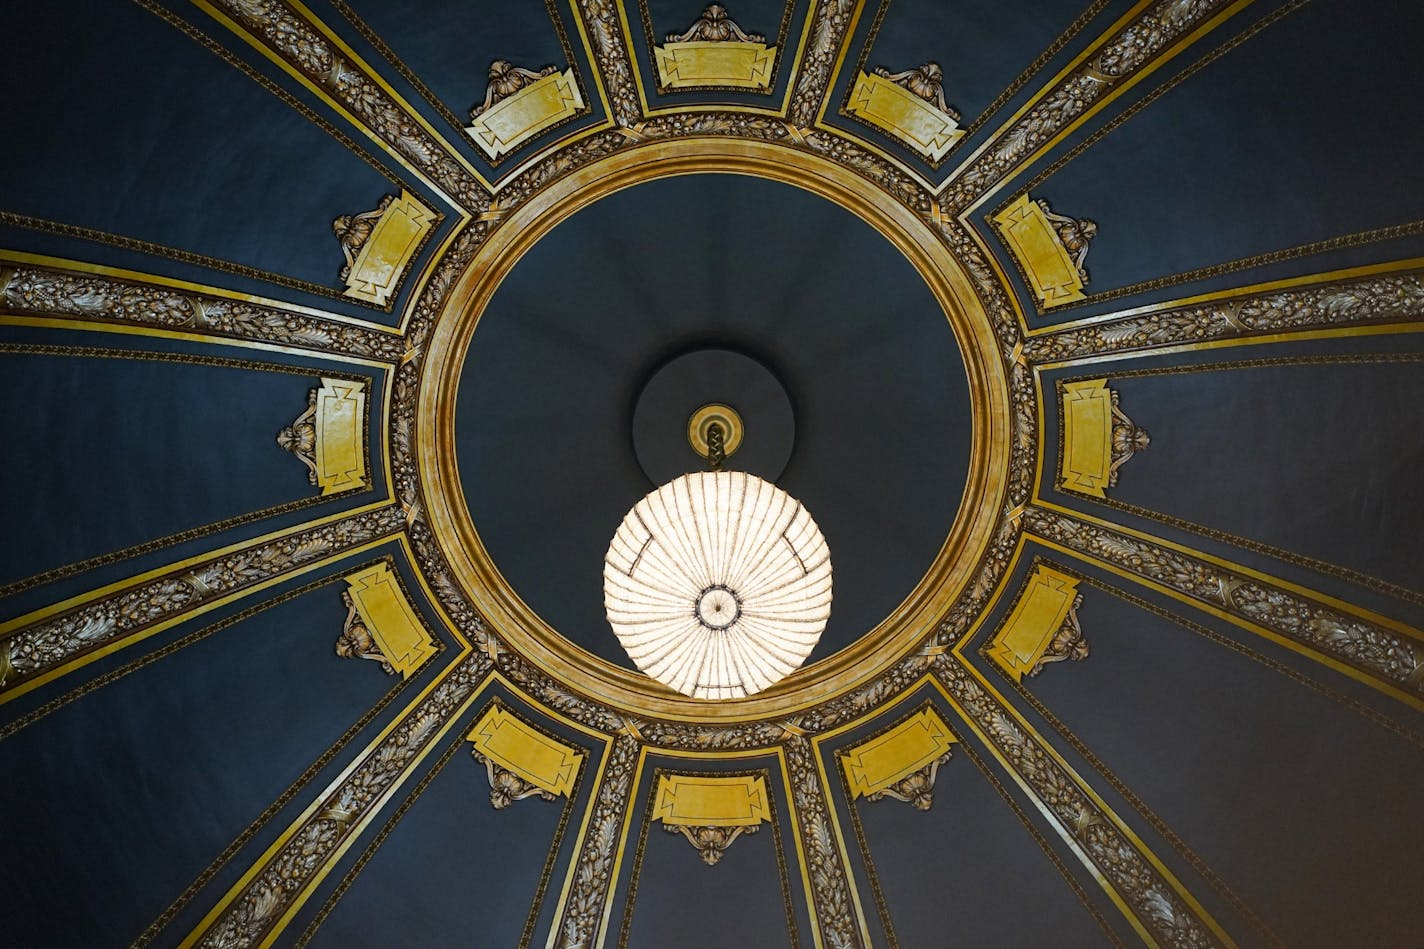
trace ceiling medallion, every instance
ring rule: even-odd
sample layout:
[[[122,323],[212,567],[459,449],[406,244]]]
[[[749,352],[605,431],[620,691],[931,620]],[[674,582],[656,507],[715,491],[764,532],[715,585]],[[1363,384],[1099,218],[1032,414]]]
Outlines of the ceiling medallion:
[[[468,596],[484,627],[493,630],[540,675],[614,709],[679,722],[746,722],[825,705],[895,669],[964,596],[983,597],[984,579],[975,580],[981,558],[994,543],[1012,543],[1014,535],[995,533],[1011,469],[1015,406],[1032,406],[1030,399],[1011,402],[1011,388],[994,325],[958,259],[927,218],[905,202],[886,200],[883,188],[827,158],[775,143],[739,137],[720,139],[693,135],[626,147],[572,167],[513,208],[483,239],[431,321],[410,402],[399,400],[397,426],[420,417],[407,455],[396,440],[400,476],[421,493],[423,520],[447,563],[430,566]],[[962,353],[973,421],[968,480],[954,521],[935,560],[902,602],[850,645],[791,674],[760,692],[713,702],[692,698],[650,677],[599,658],[560,634],[520,597],[494,563],[471,518],[455,460],[455,414],[462,364],[489,299],[522,256],[563,220],[606,195],[653,180],[700,173],[745,174],[796,186],[840,205],[868,223],[910,260],[939,302]],[[988,568],[995,577],[1007,561],[997,554]]]
[[[605,610],[616,636],[640,671],[685,695],[703,699],[736,699],[760,692],[800,667],[821,637],[830,615],[832,581],[829,551],[823,535],[802,504],[777,487],[751,474],[719,470],[725,457],[723,428],[716,421],[707,426],[707,457],[714,470],[684,475],[654,490],[638,502],[619,525],[604,561]]]

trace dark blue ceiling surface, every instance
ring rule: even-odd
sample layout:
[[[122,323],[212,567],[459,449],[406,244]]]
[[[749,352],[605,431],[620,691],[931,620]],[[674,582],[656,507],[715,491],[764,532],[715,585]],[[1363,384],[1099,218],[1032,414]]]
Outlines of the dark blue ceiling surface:
[[[920,580],[944,541],[964,490],[971,432],[965,370],[946,316],[908,261],[871,227],[841,208],[790,186],[740,176],[698,175],[653,182],[609,197],[562,223],[527,254],[500,287],[477,327],[461,379],[456,420],[459,470],[473,521],[495,564],[523,599],[562,634],[610,662],[630,664],[603,616],[602,561],[613,532],[635,502],[654,487],[639,469],[630,434],[634,402],[643,383],[672,356],[703,347],[742,350],[776,373],[792,399],[797,433],[794,452],[779,485],[804,503],[827,537],[836,576],[831,620],[812,661],[848,645],[887,616]],[[667,432],[668,440],[686,440],[680,427]]]

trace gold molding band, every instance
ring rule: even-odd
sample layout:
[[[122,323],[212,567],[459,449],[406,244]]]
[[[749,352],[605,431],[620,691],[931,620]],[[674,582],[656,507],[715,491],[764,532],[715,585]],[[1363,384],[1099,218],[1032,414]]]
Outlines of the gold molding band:
[[[666,825],[722,827],[754,826],[771,820],[765,778],[759,775],[742,775],[728,776],[663,773],[659,775],[653,812],[654,817]]]
[[[510,152],[548,128],[576,115],[583,109],[584,103],[572,67],[536,80],[494,104],[474,118],[465,130],[491,161]]]
[[[418,201],[407,191],[403,190],[400,197],[385,207],[355,259],[346,278],[347,288],[344,295],[376,304],[383,307],[388,304],[404,272],[437,221],[437,215]]]
[[[1032,574],[1011,613],[986,647],[985,654],[997,663],[1017,682],[1037,664],[1045,652],[1054,635],[1062,626],[1074,604],[1078,579],[1039,563]]]
[[[525,722],[496,701],[486,709],[467,736],[481,754],[525,781],[555,795],[569,796],[573,790],[584,756],[576,749],[545,734]]]
[[[429,658],[438,651],[436,644],[411,607],[388,563],[384,562],[345,577],[352,604],[374,638],[382,654],[394,669],[407,679]]]
[[[938,162],[967,134],[954,118],[895,82],[877,74],[861,72],[855,84],[846,108],[849,113],[888,133],[931,161]]]
[[[929,222],[857,174],[823,157],[770,142],[692,137],[629,146],[571,172],[501,220],[451,292],[444,315],[436,322],[422,365],[416,452],[431,528],[456,577],[491,628],[536,666],[595,700],[625,710],[680,721],[746,721],[817,705],[886,671],[918,644],[960,594],[992,537],[1007,478],[1010,420],[1007,381],[997,338],[969,279]],[[489,558],[464,502],[454,453],[454,411],[461,367],[481,314],[501,281],[529,248],[561,221],[599,199],[627,187],[655,179],[693,173],[733,173],[765,178],[802,188],[849,209],[879,231],[914,264],[943,309],[964,357],[973,424],[969,476],[956,519],[936,558],[909,596],[882,622],[841,652],[801,670],[769,689],[747,699],[709,702],[683,697],[641,675],[601,659],[559,635],[519,598]]]
[[[958,740],[933,706],[926,706],[886,731],[862,742],[838,755],[850,789],[852,800],[882,791],[942,758]]]
[[[659,84],[668,89],[707,87],[734,87],[769,92],[777,50],[775,46],[769,47],[761,43],[692,41],[688,42],[670,42],[654,48]]]
[[[1077,265],[1059,237],[1041,205],[1024,193],[991,218],[1021,267],[1023,273],[1043,307],[1052,308],[1085,299],[1083,278]]]

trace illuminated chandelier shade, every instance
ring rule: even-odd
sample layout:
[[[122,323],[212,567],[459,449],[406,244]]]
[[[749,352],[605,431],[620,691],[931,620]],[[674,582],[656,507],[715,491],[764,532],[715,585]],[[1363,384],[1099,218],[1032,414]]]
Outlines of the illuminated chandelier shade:
[[[711,471],[684,475],[648,494],[627,514],[611,542],[604,565],[605,609],[616,636],[640,671],[672,688],[694,698],[731,699],[758,693],[800,667],[819,640],[829,618],[832,589],[829,549],[817,525],[799,502],[770,483],[744,472]]]

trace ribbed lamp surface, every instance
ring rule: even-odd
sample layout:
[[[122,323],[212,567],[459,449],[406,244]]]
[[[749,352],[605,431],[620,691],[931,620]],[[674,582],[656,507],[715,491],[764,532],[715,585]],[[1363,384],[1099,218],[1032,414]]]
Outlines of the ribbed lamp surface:
[[[759,692],[797,669],[816,645],[829,619],[832,590],[831,565],[826,541],[804,506],[776,486],[747,473],[718,471],[683,475],[647,495],[627,514],[610,544],[604,567],[605,610],[613,630],[640,671],[688,696],[711,699],[739,698]]]

